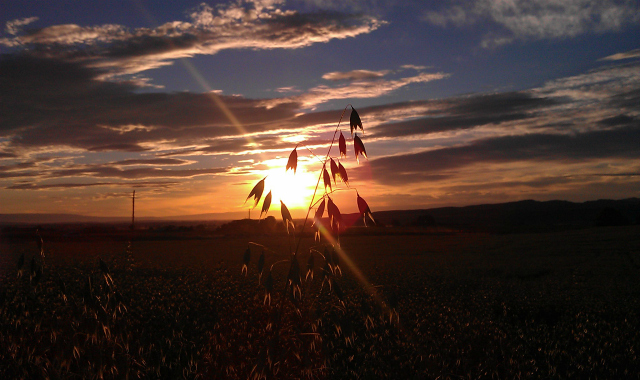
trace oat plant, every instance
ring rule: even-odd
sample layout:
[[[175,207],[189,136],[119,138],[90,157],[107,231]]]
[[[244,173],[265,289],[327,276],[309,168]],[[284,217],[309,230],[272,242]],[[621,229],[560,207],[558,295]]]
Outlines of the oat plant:
[[[258,283],[264,293],[259,297],[266,309],[270,310],[265,328],[269,334],[259,352],[249,377],[255,379],[278,377],[283,378],[295,377],[314,378],[326,376],[330,364],[324,352],[322,334],[329,326],[322,326],[323,314],[342,315],[331,320],[346,320],[347,311],[344,300],[345,296],[339,281],[342,276],[340,264],[340,234],[347,228],[340,209],[331,197],[338,191],[348,191],[354,193],[354,201],[366,226],[368,219],[375,223],[369,206],[358,190],[351,185],[343,161],[347,159],[347,140],[341,128],[341,123],[346,112],[350,107],[349,134],[352,138],[354,157],[359,164],[361,156],[367,159],[367,152],[358,131],[365,133],[359,114],[350,104],[343,111],[333,134],[331,142],[324,157],[319,157],[308,147],[301,142],[296,145],[289,155],[285,170],[297,171],[299,147],[310,152],[311,157],[321,163],[317,182],[302,225],[297,229],[287,205],[281,200],[281,214],[289,244],[289,258],[268,264],[270,257],[277,253],[260,243],[250,242],[243,256],[242,275],[247,277],[254,252],[260,252],[256,267]],[[305,229],[310,222],[311,216],[316,244],[308,249],[306,265],[301,265],[301,242],[305,235]],[[253,197],[253,208],[257,207],[265,190],[266,176],[255,184],[244,203]],[[334,322],[332,327],[348,344],[352,343],[353,335],[345,332],[353,330]],[[268,215],[273,195],[269,190],[263,201],[260,217]],[[318,302],[321,297],[330,297],[329,310],[322,310]],[[277,267],[287,267],[286,277],[277,277],[275,271]],[[337,141],[339,156],[334,157],[330,154]],[[320,276],[313,276],[316,269],[320,272]]]

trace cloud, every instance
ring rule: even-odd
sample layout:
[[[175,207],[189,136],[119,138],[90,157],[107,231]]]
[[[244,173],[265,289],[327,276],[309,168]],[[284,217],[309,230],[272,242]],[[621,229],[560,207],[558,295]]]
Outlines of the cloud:
[[[355,70],[347,72],[332,72],[324,74],[322,78],[326,80],[336,81],[347,80],[351,81],[358,80],[362,80],[375,79],[383,77],[389,73],[389,70],[374,71],[366,70]]]
[[[193,163],[195,161],[189,161],[181,159],[169,158],[154,158],[150,159],[130,159],[114,162],[113,165],[120,166],[146,165],[160,166],[169,165],[185,165]]]
[[[424,70],[428,68],[427,66],[415,65],[411,64],[401,65],[401,69],[410,69],[420,71]]]
[[[322,85],[309,89],[306,93],[285,98],[277,98],[264,100],[261,104],[268,108],[271,108],[281,104],[299,104],[300,108],[311,109],[318,105],[332,100],[345,99],[357,99],[374,98],[385,95],[391,92],[411,84],[418,83],[424,83],[449,77],[448,73],[420,73],[420,74],[395,80],[386,80],[382,79],[374,80],[370,80],[358,79],[346,85],[337,87],[333,87]],[[350,75],[354,80],[354,74],[343,73],[345,78]],[[339,73],[331,76],[334,77],[339,76]]]
[[[295,49],[336,39],[342,39],[372,32],[385,23],[371,16],[329,12],[301,13],[280,8],[281,2],[245,1],[214,7],[203,4],[190,12],[188,21],[171,21],[157,27],[130,29],[120,25],[111,24],[92,26],[83,26],[72,24],[54,25],[20,34],[17,25],[25,20],[14,21],[11,29],[16,35],[0,39],[0,45],[16,48],[26,47],[23,52],[32,55],[82,63],[84,66],[100,69],[105,79],[115,75],[134,74],[172,64],[177,59],[203,54],[215,54],[219,51],[233,49]]]
[[[30,17],[28,18],[17,19],[6,22],[5,27],[5,33],[12,35],[16,35],[21,32],[22,28],[27,25],[31,24],[39,19],[38,17]]]
[[[0,112],[3,116],[3,122],[0,126],[0,137],[4,137],[3,149],[8,152],[18,149],[31,149],[54,146],[78,148],[90,151],[115,151],[141,152],[157,149],[157,144],[162,142],[164,146],[177,148],[195,144],[206,144],[208,140],[228,136],[238,136],[244,133],[257,133],[288,126],[295,117],[298,105],[285,102],[276,107],[268,109],[261,105],[261,101],[234,96],[230,97],[209,93],[202,94],[186,93],[139,93],[129,84],[117,82],[107,82],[99,80],[101,70],[85,67],[80,64],[20,55],[0,57],[0,92],[13,94],[0,103]],[[239,131],[224,112],[217,106],[214,97],[221,101],[243,126],[244,131]]]
[[[539,97],[530,92],[507,92],[505,93],[483,94],[438,100],[415,102],[405,105],[405,112],[397,113],[402,109],[399,104],[394,111],[398,114],[394,116],[389,115],[390,109],[362,109],[363,114],[367,114],[373,125],[369,137],[377,139],[416,136],[470,129],[490,125],[497,125],[507,122],[519,122],[522,126],[522,121],[528,119],[538,119],[541,113],[560,102],[552,97]],[[382,121],[389,118],[393,121]]]
[[[536,166],[544,162],[579,162],[583,160],[623,158],[628,159],[638,159],[640,155],[636,142],[640,137],[640,120],[635,120],[633,125],[613,130],[598,131],[576,135],[548,134],[535,134],[481,139],[468,144],[370,160],[377,181],[391,185],[396,185],[446,179],[446,175],[455,175],[450,171],[464,167],[478,167],[491,163],[512,163],[526,160]]]
[[[635,49],[633,50],[621,53],[614,54],[603,58],[599,60],[605,60],[614,61],[623,60],[627,59],[640,58],[640,49]]]
[[[459,5],[455,3],[439,11],[427,11],[422,19],[441,28],[450,25],[460,27],[488,21],[500,28],[496,31],[486,34],[482,42],[482,47],[491,47],[509,43],[515,40],[572,38],[587,33],[599,33],[617,31],[640,20],[640,9],[636,2],[627,0],[618,1],[614,0],[597,1],[579,0],[556,1],[552,0],[531,1],[523,0],[506,1],[494,0],[476,0],[470,4]]]
[[[23,183],[13,185],[6,187],[6,189],[15,190],[39,190],[62,189],[80,188],[101,187],[116,187],[139,188],[169,188],[178,185],[180,182],[154,181],[139,181],[135,182],[101,182],[79,183],[57,183],[53,184]]]

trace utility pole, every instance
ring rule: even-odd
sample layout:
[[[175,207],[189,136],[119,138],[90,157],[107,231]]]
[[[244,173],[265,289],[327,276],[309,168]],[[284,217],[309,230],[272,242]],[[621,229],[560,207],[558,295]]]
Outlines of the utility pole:
[[[132,201],[132,216],[130,228],[132,230],[134,230],[135,212],[135,190],[133,190]]]

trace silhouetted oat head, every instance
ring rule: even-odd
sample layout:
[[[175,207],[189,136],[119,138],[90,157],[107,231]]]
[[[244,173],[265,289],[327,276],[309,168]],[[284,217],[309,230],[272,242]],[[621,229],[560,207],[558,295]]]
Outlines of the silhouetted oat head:
[[[367,155],[366,150],[362,141],[359,136],[358,137],[357,134],[354,137],[354,151],[357,162],[359,163],[359,155],[362,154],[367,159]]]
[[[258,261],[257,266],[257,270],[260,275],[263,271],[265,262],[265,253],[264,249],[263,249]]]
[[[289,225],[291,225],[291,227],[295,229],[295,225],[294,225],[292,217],[286,205],[281,201],[281,212],[283,220],[288,235],[289,231]]]
[[[294,148],[289,157],[286,167],[286,171],[290,170],[291,168],[294,172],[295,175],[297,168],[298,155],[297,154],[297,148]]]
[[[372,215],[372,213],[366,201],[360,196],[358,192],[357,193],[357,205],[361,216],[363,216],[363,220],[366,227],[366,219],[367,215],[375,224],[375,221]]]
[[[350,128],[352,136],[353,136],[354,132],[354,130],[357,132],[358,127],[364,132],[362,123],[360,118],[356,110],[352,106],[352,109],[350,117]]]
[[[318,207],[315,213],[314,220],[314,224],[319,221],[322,217],[324,213],[325,207],[325,201],[324,198]]]
[[[348,176],[346,170],[342,164],[340,162],[339,164],[338,171],[341,178],[347,187],[349,187],[349,183]]]
[[[342,131],[340,131],[339,144],[339,148],[340,156],[346,158],[347,155],[346,150],[346,141],[342,133]]]
[[[305,281],[308,281],[309,279],[313,280],[313,274],[315,263],[314,255],[312,254],[310,254],[307,264],[307,270],[305,278]]]
[[[331,178],[329,174],[326,169],[327,168],[323,168],[323,179],[325,191],[328,186],[330,190],[332,189],[331,180]]]
[[[250,263],[250,259],[251,253],[250,247],[247,247],[247,248],[244,253],[243,258],[243,265],[241,271],[241,273],[245,275],[246,277],[248,270],[248,264]]]
[[[261,218],[263,214],[266,216],[269,210],[271,204],[272,198],[272,193],[270,190],[263,202],[263,204],[260,216]]]
[[[265,177],[257,183],[251,191],[247,198],[245,201],[245,204],[247,200],[253,196],[255,200],[255,203],[253,207],[255,208],[259,202],[262,196],[263,190],[264,192],[265,181],[266,177]]]
[[[339,226],[342,222],[340,210],[338,208],[335,204],[330,197],[327,197],[327,210],[329,217],[331,226],[334,227],[335,224],[335,226]]]
[[[330,166],[331,174],[334,184],[336,184],[336,175],[339,175],[339,170],[338,166],[332,158],[330,158]]]

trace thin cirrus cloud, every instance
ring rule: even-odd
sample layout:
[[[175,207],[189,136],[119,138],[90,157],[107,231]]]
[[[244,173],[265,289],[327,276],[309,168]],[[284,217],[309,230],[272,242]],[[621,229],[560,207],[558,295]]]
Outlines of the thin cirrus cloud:
[[[640,21],[640,9],[636,1],[630,0],[617,1],[613,0],[594,1],[580,0],[557,1],[553,0],[532,1],[522,0],[509,1],[489,0],[476,0],[470,3],[461,4],[452,1],[449,6],[437,11],[426,11],[422,17],[426,22],[442,27],[450,25],[461,27],[479,23],[488,22],[498,27],[496,31],[485,34],[482,43],[482,47],[491,47],[525,39],[554,39],[572,37],[587,33],[598,33],[621,30],[629,25]]]
[[[189,13],[189,20],[168,22],[155,28],[144,28],[130,29],[120,25],[79,26],[74,24],[56,25],[21,33],[21,27],[37,20],[33,18],[10,21],[6,26],[12,36],[0,38],[0,45],[13,48],[32,47],[31,54],[84,63],[87,67],[101,68],[104,79],[123,74],[134,74],[172,64],[176,59],[190,57],[201,54],[215,54],[220,51],[234,49],[295,49],[336,39],[342,39],[372,32],[385,22],[366,15],[355,15],[333,12],[300,13],[279,8],[278,2],[245,1],[212,8],[204,3]]]
[[[348,80],[352,81],[357,80],[364,80],[381,78],[388,74],[389,70],[374,71],[368,70],[355,70],[347,72],[333,72],[327,73],[322,76],[323,79],[333,81],[337,81]]]
[[[97,187],[115,187],[138,188],[165,189],[179,185],[179,182],[157,181],[138,181],[134,182],[99,182],[77,183],[58,183],[48,184],[26,183],[21,183],[9,186],[5,189],[14,190],[39,190],[62,189],[84,188]],[[117,197],[122,197],[124,194],[117,194]]]
[[[408,85],[418,83],[424,83],[447,78],[450,74],[440,72],[436,73],[419,73],[416,75],[393,80],[379,79],[382,76],[361,70],[345,73],[339,73],[335,72],[326,74],[322,77],[333,81],[338,79],[351,80],[350,83],[337,87],[322,85],[312,88],[302,94],[289,97],[264,100],[261,104],[268,108],[288,103],[299,104],[300,108],[307,109],[313,109],[318,105],[332,100],[356,98],[361,99],[372,98],[376,98],[390,93]]]
[[[636,58],[640,58],[640,49],[635,49],[630,51],[621,53],[614,54],[603,58],[600,60],[607,61],[614,61],[630,59]]]

